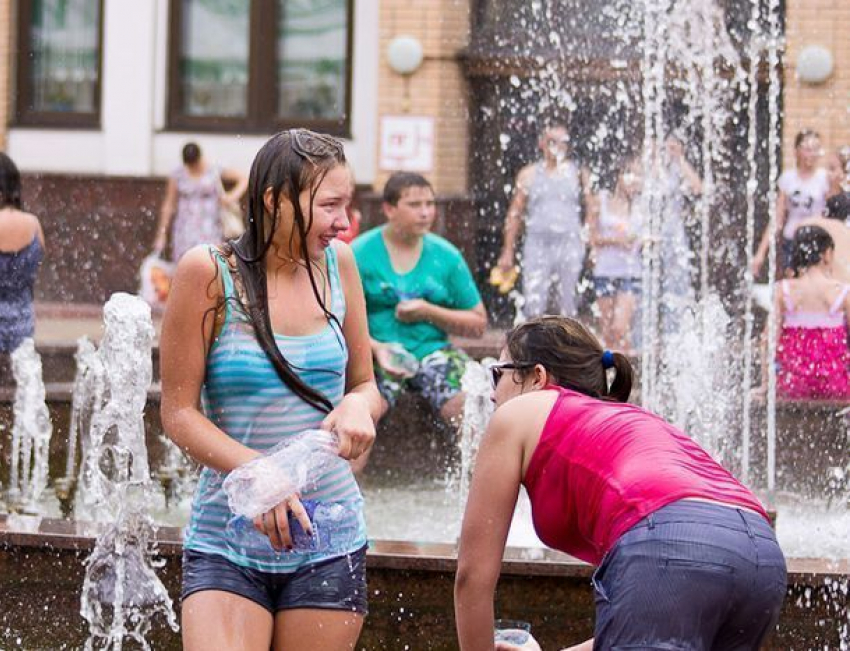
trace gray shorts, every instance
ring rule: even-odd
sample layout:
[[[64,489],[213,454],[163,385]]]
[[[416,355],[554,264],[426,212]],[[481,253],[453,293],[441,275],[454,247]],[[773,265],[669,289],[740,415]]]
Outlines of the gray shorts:
[[[301,608],[341,610],[367,614],[367,599],[365,570],[366,546],[350,554],[306,566],[293,573],[270,573],[240,566],[222,556],[185,549],[183,555],[183,582],[181,596],[181,601],[197,592],[208,590],[226,591],[241,596],[260,605],[273,614],[282,610]]]
[[[671,504],[646,517],[619,538],[593,576],[596,605],[595,649],[654,649],[672,651],[756,651],[765,637],[775,627],[786,592],[786,563],[771,527],[763,517],[748,511],[711,503],[683,500]]]

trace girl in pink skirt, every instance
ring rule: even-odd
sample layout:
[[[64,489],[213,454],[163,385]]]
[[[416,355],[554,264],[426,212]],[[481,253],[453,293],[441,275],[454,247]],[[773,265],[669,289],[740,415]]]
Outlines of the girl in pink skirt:
[[[832,277],[832,266],[835,254],[835,244],[828,232],[817,226],[803,226],[796,231],[793,243],[791,265],[795,277],[781,281],[776,300],[776,307],[780,322],[776,359],[778,368],[777,391],[781,399],[850,399],[850,356],[848,352],[847,325],[850,312],[850,286],[841,283]]]

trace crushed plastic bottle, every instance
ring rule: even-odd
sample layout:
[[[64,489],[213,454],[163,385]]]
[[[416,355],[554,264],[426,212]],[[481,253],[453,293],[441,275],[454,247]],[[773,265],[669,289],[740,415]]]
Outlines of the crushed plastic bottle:
[[[223,482],[223,488],[228,498],[229,507],[235,516],[227,524],[225,533],[228,545],[235,551],[245,554],[258,553],[286,553],[273,549],[268,537],[253,527],[253,518],[268,511],[293,495],[307,495],[316,490],[321,479],[327,472],[336,472],[342,467],[348,468],[348,462],[338,456],[338,440],[335,434],[322,430],[307,430],[280,443],[261,456],[233,470]],[[293,552],[347,553],[353,551],[360,530],[358,502],[328,502],[303,499],[302,503],[312,524],[313,534],[307,533],[292,514],[287,515],[293,542]]]
[[[236,516],[229,521],[226,530],[227,544],[235,551],[243,554],[264,553],[312,552],[317,553],[347,553],[352,551],[359,531],[357,511],[352,504],[336,502],[323,502],[305,499],[302,503],[312,524],[313,534],[307,533],[291,512],[287,516],[293,544],[292,550],[274,550],[268,537],[255,528],[252,520],[244,516]]]
[[[321,478],[328,472],[348,462],[338,456],[338,440],[335,434],[321,430],[307,430],[280,443],[261,456],[234,469],[224,480],[223,488],[228,498],[229,507],[233,513],[251,519],[271,509],[292,495],[308,493],[316,488]]]
[[[420,364],[417,358],[399,343],[388,343],[386,345],[391,355],[391,362],[393,366],[404,372],[406,377],[412,377],[418,372]]]

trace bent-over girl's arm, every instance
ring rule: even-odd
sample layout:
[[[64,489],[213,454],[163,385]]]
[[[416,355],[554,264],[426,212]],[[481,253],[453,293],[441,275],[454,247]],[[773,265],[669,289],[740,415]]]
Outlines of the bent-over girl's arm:
[[[498,410],[491,420],[483,439],[476,463],[463,521],[458,554],[458,565],[454,591],[456,623],[461,651],[492,651],[494,647],[494,616],[493,601],[505,546],[520,486],[523,460],[522,436],[524,427],[521,413],[507,404]]]
[[[162,385],[161,418],[166,434],[183,450],[202,464],[219,471],[227,472],[257,456],[258,453],[239,443],[214,425],[200,410],[200,396],[206,370],[206,360],[213,334],[216,309],[222,301],[222,285],[221,274],[208,247],[196,247],[185,254],[181,259],[171,286],[160,337],[160,352]]]

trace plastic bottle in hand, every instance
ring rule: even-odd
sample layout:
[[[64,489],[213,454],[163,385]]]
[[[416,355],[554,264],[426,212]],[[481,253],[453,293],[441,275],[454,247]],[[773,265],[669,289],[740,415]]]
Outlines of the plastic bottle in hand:
[[[224,480],[222,486],[227,496],[230,510],[235,514],[252,518],[273,508],[292,495],[309,494],[315,491],[323,476],[330,472],[343,472],[347,467],[347,461],[338,456],[338,441],[335,434],[320,430],[308,430],[289,437],[260,456],[234,469]]]
[[[243,516],[235,516],[228,523],[226,530],[227,543],[233,550],[246,555],[253,553],[315,552],[320,553],[347,553],[351,551],[359,531],[357,511],[352,505],[345,503],[304,500],[302,504],[312,524],[313,531],[312,535],[306,532],[292,513],[288,513],[288,522],[293,544],[292,550],[274,550],[268,537],[255,528],[251,519]]]
[[[396,343],[388,343],[386,346],[390,352],[392,365],[398,369],[403,371],[406,377],[412,377],[418,372],[419,366],[419,362],[416,357],[400,344]]]

